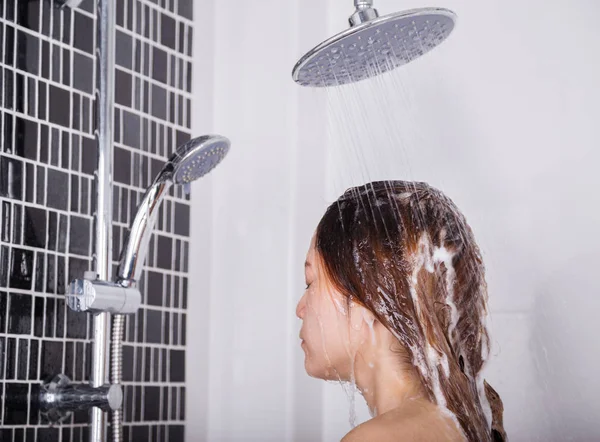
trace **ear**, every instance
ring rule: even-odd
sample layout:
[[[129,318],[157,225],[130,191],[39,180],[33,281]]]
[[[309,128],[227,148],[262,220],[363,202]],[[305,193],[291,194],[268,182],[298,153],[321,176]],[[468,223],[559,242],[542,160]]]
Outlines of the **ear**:
[[[372,328],[375,320],[375,317],[371,311],[362,305],[358,303],[351,301],[350,305],[351,319],[351,324],[353,329],[356,330],[367,329]]]
[[[370,310],[366,308],[361,306],[362,308],[362,314],[364,322],[370,327],[374,326],[373,325],[376,321],[376,319],[374,315]]]

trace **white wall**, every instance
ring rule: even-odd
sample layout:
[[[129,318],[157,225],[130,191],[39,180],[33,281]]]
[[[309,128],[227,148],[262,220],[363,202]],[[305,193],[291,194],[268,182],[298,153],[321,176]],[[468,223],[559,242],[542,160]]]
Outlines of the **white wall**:
[[[320,401],[321,383],[305,376],[298,336],[300,322],[294,315],[296,303],[304,288],[303,261],[314,227],[323,211],[324,167],[319,160],[324,150],[320,125],[324,118],[324,106],[299,96],[297,87],[291,79],[291,70],[299,51],[299,41],[308,36],[325,33],[325,20],[312,20],[310,15],[318,16],[315,5],[299,8],[300,1],[241,2],[219,0],[202,2],[196,39],[196,91],[203,95],[196,102],[196,133],[216,132],[231,138],[231,153],[214,173],[194,185],[192,224],[194,229],[192,260],[198,272],[191,278],[189,307],[197,321],[190,321],[190,349],[188,353],[188,440],[242,440],[247,441],[318,440],[321,432],[322,408]],[[299,20],[309,25],[298,28]]]
[[[600,223],[598,124],[600,117],[600,32],[596,24],[600,5],[593,1],[496,1],[438,0],[434,5],[452,8],[459,16],[458,27],[448,41],[430,55],[401,69],[394,78],[405,97],[390,112],[397,125],[386,139],[383,120],[367,116],[368,139],[378,143],[363,149],[370,179],[389,178],[425,180],[445,191],[462,208],[477,236],[487,265],[495,351],[486,377],[504,398],[506,427],[512,441],[600,440],[600,431],[591,417],[599,415],[596,341],[600,286],[596,274],[600,241],[594,230]],[[339,440],[348,430],[348,402],[340,387],[309,379],[303,372],[294,307],[303,289],[302,262],[311,234],[329,199],[365,175],[335,140],[343,126],[333,120],[343,103],[330,94],[329,114],[325,93],[298,88],[289,76],[296,59],[314,44],[344,28],[353,3],[348,0],[329,0],[325,2],[205,0],[196,9],[196,133],[217,132],[232,138],[232,152],[211,176],[195,184],[193,198],[192,278],[190,300],[188,375],[188,440]],[[380,13],[429,5],[424,1],[376,1]],[[359,408],[359,418],[366,418],[365,407]]]

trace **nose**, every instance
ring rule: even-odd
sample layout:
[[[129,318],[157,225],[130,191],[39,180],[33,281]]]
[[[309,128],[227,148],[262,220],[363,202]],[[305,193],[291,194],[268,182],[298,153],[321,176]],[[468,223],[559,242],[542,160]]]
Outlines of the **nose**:
[[[297,305],[296,311],[296,315],[299,319],[303,319],[304,314],[306,309],[305,296],[307,295],[303,295],[300,299]]]

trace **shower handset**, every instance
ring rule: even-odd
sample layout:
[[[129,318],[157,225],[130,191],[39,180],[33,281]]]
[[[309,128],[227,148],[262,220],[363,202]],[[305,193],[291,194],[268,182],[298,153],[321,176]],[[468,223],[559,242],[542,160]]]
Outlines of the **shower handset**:
[[[141,301],[141,295],[136,283],[140,278],[154,224],[162,201],[172,185],[181,185],[185,186],[205,175],[218,165],[229,151],[230,143],[227,138],[217,135],[209,135],[195,138],[178,147],[146,192],[133,220],[125,246],[121,253],[116,282],[99,281],[95,272],[86,272],[83,278],[73,280],[70,284],[66,297],[68,306],[75,311],[106,312],[125,314],[135,313],[138,309]]]

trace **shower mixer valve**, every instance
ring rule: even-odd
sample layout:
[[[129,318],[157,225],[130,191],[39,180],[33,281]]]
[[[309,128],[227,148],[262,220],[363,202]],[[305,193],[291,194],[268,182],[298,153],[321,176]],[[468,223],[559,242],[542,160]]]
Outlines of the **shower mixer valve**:
[[[7,408],[17,411],[30,412],[32,416],[39,414],[51,424],[60,423],[70,416],[72,412],[89,410],[93,407],[98,407],[104,411],[116,410],[121,408],[123,401],[123,391],[121,385],[109,384],[94,387],[86,383],[73,383],[70,378],[63,374],[59,374],[38,385],[33,385],[30,391],[26,390],[18,393],[9,393],[4,398]]]
[[[63,374],[59,374],[49,381],[41,385],[37,401],[40,411],[50,422],[55,423],[60,422],[70,415],[71,412],[81,410],[88,410],[93,407],[99,407],[106,411],[120,409],[123,401],[122,389],[120,385],[106,385],[99,387],[93,387],[88,384],[82,384],[72,383],[70,379]]]
[[[73,310],[79,312],[87,311],[92,313],[97,312],[108,312],[118,314],[131,314],[137,311],[141,302],[141,293],[136,287],[126,286],[119,283],[100,281],[97,277],[97,273],[88,271],[84,275],[83,279],[75,279],[70,284],[66,296],[66,300],[69,307]]]

